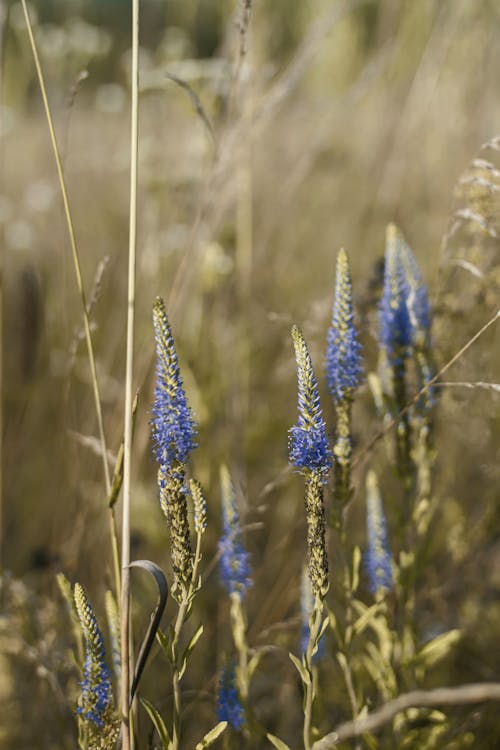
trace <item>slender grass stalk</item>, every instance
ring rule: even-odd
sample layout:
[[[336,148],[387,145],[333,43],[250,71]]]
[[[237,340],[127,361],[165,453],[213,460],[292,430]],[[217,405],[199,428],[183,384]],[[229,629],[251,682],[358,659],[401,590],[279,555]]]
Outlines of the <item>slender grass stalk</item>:
[[[138,140],[138,115],[139,69],[138,58],[139,36],[139,0],[132,0],[132,63],[131,86],[131,151],[129,231],[128,281],[125,389],[124,467],[122,523],[122,576],[121,599],[121,642],[122,646],[121,663],[121,700],[122,746],[123,750],[130,750],[131,744],[129,717],[130,671],[130,568],[130,521],[131,487],[131,463],[133,416],[133,363],[136,265],[137,233]]]
[[[2,252],[0,259],[0,571],[2,570],[3,556],[3,519],[4,513],[3,490],[3,396],[4,391],[3,376],[3,320],[4,298],[3,275],[4,277],[4,256]],[[0,133],[2,129],[3,107],[4,79],[3,75],[4,69],[4,32],[8,11],[6,5],[2,3],[0,6]],[[3,172],[3,148],[0,157],[0,163],[1,172]],[[3,234],[3,225],[0,235],[1,246],[4,247]]]
[[[69,237],[74,268],[83,316],[84,330],[90,369],[98,427],[100,446],[102,458],[106,494],[108,498],[111,486],[110,473],[107,458],[107,451],[100,395],[94,350],[91,333],[87,302],[80,262],[80,257],[73,222],[62,164],[42,68],[35,40],[26,0],[21,0],[29,39],[42,97],[46,117],[58,176]],[[112,545],[113,560],[116,590],[120,591],[120,576],[117,531],[113,508],[109,508],[109,522]]]

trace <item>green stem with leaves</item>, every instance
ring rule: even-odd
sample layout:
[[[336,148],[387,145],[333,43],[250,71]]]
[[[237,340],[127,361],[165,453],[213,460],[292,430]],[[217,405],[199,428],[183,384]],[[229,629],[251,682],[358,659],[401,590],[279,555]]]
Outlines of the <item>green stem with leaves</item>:
[[[179,605],[170,648],[170,653],[173,671],[172,677],[173,697],[174,695],[172,726],[172,750],[179,750],[180,746],[181,726],[181,710],[182,706],[180,684],[184,672],[185,666],[180,660],[179,644],[183,626],[191,610],[196,594],[201,586],[197,576],[201,559],[201,541],[202,533],[198,531],[191,578],[188,588],[182,587]],[[199,629],[194,638],[201,634],[202,630]]]

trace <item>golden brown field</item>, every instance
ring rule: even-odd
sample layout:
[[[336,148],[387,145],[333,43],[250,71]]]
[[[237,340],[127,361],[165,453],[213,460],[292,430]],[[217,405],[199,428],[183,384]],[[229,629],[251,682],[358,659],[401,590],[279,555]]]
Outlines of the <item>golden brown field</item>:
[[[289,327],[299,324],[310,347],[329,431],[333,431],[333,410],[324,383],[322,365],[333,296],[336,252],[345,246],[351,262],[356,313],[367,373],[377,368],[377,306],[381,294],[386,223],[396,222],[412,248],[429,289],[433,313],[433,350],[438,369],[446,363],[499,309],[499,127],[500,6],[488,0],[255,1],[247,29],[237,30],[244,4],[225,0],[143,1],[141,10],[138,242],[134,384],[139,393],[133,444],[131,557],[154,560],[171,577],[165,520],[159,505],[150,433],[155,353],[150,311],[156,295],[165,297],[188,397],[199,426],[199,445],[191,462],[208,498],[208,528],[203,540],[202,585],[192,619],[203,622],[204,633],[183,680],[183,748],[193,747],[215,722],[217,682],[225,654],[231,653],[229,605],[217,572],[217,543],[221,532],[219,473],[221,462],[231,467],[254,580],[246,599],[249,647],[263,653],[251,685],[251,704],[259,725],[296,748],[301,742],[301,691],[287,653],[294,650],[300,628],[299,588],[306,543],[301,480],[288,466],[287,431],[296,419],[296,373]],[[2,3],[2,66],[0,227],[2,250],[2,405],[1,482],[0,747],[39,750],[77,747],[75,708],[79,690],[71,623],[55,579],[58,571],[85,586],[99,621],[104,624],[104,592],[114,584],[102,466],[82,316],[55,166],[20,2]],[[130,138],[130,2],[33,2],[31,9],[62,159],[88,298],[111,471],[123,436]],[[436,412],[431,502],[435,511],[420,552],[416,575],[415,631],[418,647],[445,630],[461,629],[460,641],[424,672],[419,688],[496,680],[499,669],[499,328],[497,322],[443,375]],[[405,545],[400,523],[403,495],[383,440],[364,450],[381,427],[366,380],[353,405],[354,492],[346,527],[348,549],[366,546],[364,484],[368,467],[378,473],[396,558]],[[382,734],[344,743],[341,748],[497,749],[500,737],[496,703],[447,710],[442,734],[427,728],[439,718],[419,715],[406,735],[389,725]],[[327,643],[331,662],[319,665],[318,737],[352,715],[332,637]],[[169,665],[155,645],[140,690],[170,717],[171,690]],[[133,618],[136,647],[149,620],[155,590],[133,573]],[[228,747],[272,747],[261,733],[234,733],[217,742]],[[332,533],[330,601],[335,608],[341,559]],[[137,749],[160,747],[141,708]],[[381,702],[359,678],[370,711]],[[360,601],[371,604],[361,569]],[[352,654],[354,669],[362,672],[362,651]],[[417,687],[401,674],[399,692]],[[176,608],[170,599],[164,619],[165,629]]]

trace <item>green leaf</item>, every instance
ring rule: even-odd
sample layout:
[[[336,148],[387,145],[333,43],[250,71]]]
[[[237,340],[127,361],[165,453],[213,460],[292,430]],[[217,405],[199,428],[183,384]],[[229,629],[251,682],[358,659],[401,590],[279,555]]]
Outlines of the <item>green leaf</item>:
[[[205,734],[203,738],[196,746],[195,750],[203,750],[215,742],[218,737],[224,732],[228,725],[228,722],[224,721],[220,721],[214,728],[212,728],[209,732]]]
[[[353,551],[352,569],[351,590],[353,593],[356,592],[359,585],[359,578],[360,565],[362,557],[360,547],[356,545]]]
[[[267,737],[272,744],[278,749],[276,750],[290,750],[289,746],[283,741],[277,737],[269,733],[267,733]]]
[[[130,691],[130,701],[132,701],[138,686],[156,636],[163,613],[167,602],[168,592],[168,586],[165,575],[159,566],[148,560],[138,560],[130,563],[129,568],[137,567],[142,569],[149,573],[155,580],[158,590],[158,599],[155,607],[151,615],[151,620],[138,654],[137,661]]]
[[[293,653],[289,652],[289,657],[299,673],[302,680],[305,685],[311,685],[311,677],[309,672],[306,668],[302,661],[297,658]]]
[[[262,656],[262,652],[257,651],[250,659],[248,665],[248,679],[251,680],[253,675],[259,664]]]
[[[353,628],[356,636],[361,634],[369,625],[373,624],[372,622],[376,617],[379,611],[380,607],[379,603],[376,603],[371,606],[365,609],[363,613],[355,622]]]
[[[179,680],[182,679],[183,674],[184,674],[189,656],[203,633],[203,624],[200,624],[190,639],[187,645],[181,658],[180,664],[179,675]]]
[[[435,665],[449,654],[452,649],[462,637],[462,632],[458,629],[453,629],[438,636],[426,644],[415,657],[416,662],[428,668]]]
[[[146,699],[140,696],[140,701],[147,712],[161,740],[163,750],[168,750],[171,746],[171,741],[165,724],[162,717],[154,706]]]

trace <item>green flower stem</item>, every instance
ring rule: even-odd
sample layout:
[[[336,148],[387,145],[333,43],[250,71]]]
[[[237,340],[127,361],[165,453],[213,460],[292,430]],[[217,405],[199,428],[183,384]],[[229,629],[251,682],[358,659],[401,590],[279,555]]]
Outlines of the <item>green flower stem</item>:
[[[304,691],[304,711],[303,740],[305,750],[311,750],[312,744],[311,732],[312,728],[312,714],[315,695],[315,679],[313,667],[313,656],[317,647],[322,625],[324,605],[322,599],[318,596],[316,596],[313,610],[310,619],[310,632],[307,649],[304,655],[304,664],[306,672],[308,676],[308,681],[303,681]]]
[[[177,616],[175,624],[171,648],[171,657],[173,670],[172,679],[173,694],[174,698],[172,725],[172,750],[179,750],[180,746],[181,724],[181,696],[180,685],[181,677],[180,673],[181,665],[179,659],[180,655],[179,650],[180,637],[186,618],[190,611],[196,594],[199,588],[198,575],[199,564],[201,560],[201,537],[203,532],[198,532],[196,538],[196,544],[191,579],[188,588],[182,588]]]

